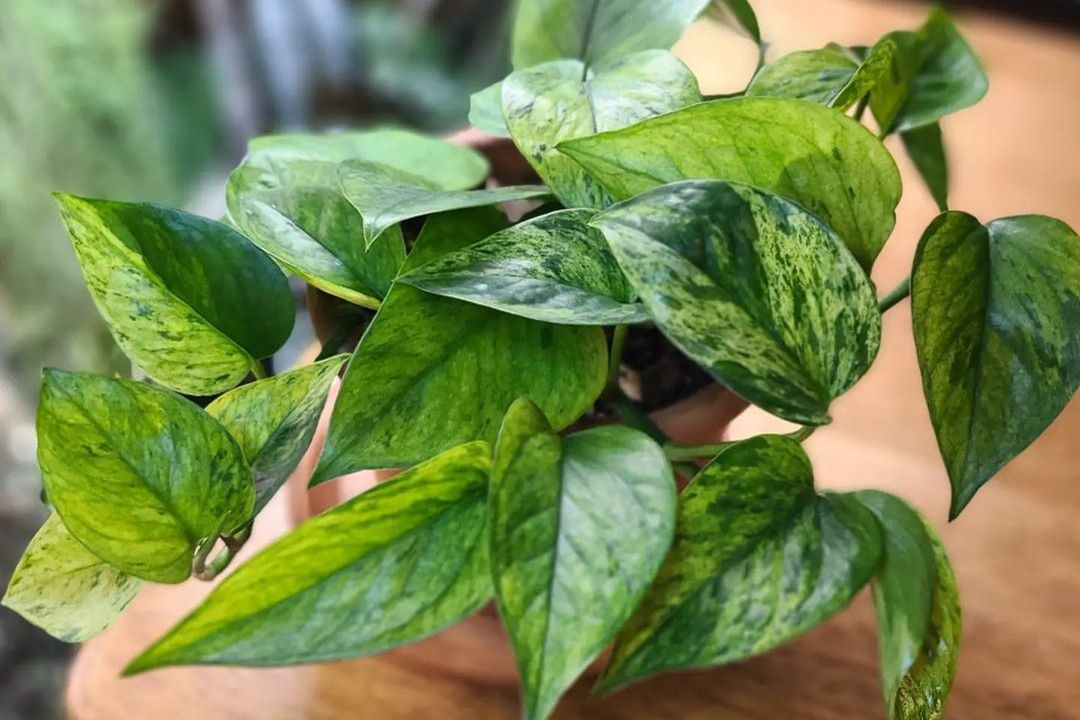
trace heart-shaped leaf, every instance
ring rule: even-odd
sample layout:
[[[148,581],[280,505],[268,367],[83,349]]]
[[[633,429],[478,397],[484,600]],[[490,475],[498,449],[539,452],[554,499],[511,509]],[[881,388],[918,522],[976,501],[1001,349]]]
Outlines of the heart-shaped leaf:
[[[126,675],[171,665],[200,664],[278,665],[348,658],[371,654],[430,635],[474,612],[492,596],[486,537],[487,491],[491,449],[486,443],[472,443],[452,449],[311,520],[268,547],[227,577],[195,610],[129,665]]]
[[[512,40],[512,60],[515,69],[524,69],[550,60],[576,59],[597,67],[609,65],[639,51],[671,48],[711,0],[651,0],[645,3],[638,0],[522,0],[518,5]]]
[[[100,560],[69,533],[57,515],[52,514],[31,541],[15,569],[1,603],[53,636],[65,642],[82,642],[95,636],[110,626],[140,589],[142,582]]]
[[[45,370],[37,415],[38,457],[47,496],[71,534],[99,558],[131,575],[155,582],[180,582],[190,575],[194,548],[204,539],[235,530],[250,518],[254,494],[251,472],[240,448],[219,423],[196,405],[168,391],[134,381],[110,379],[89,374]]]
[[[646,319],[643,307],[636,303],[633,289],[619,268],[602,235],[587,223],[595,213],[588,210],[565,210],[548,214],[502,231],[474,245],[441,258],[403,276],[401,280],[431,293],[456,298],[524,317],[559,324],[604,325],[640,322]]]
[[[788,200],[745,185],[705,180],[678,183],[658,188],[597,215],[592,222],[604,233],[617,259],[656,325],[687,355],[742,397],[785,419],[806,424],[827,424],[829,403],[853,385],[871,365],[880,344],[881,320],[871,283],[835,234],[815,217]]]
[[[704,102],[624,129],[561,143],[558,148],[581,164],[616,200],[630,198],[656,186],[685,179],[714,178],[753,185],[795,201],[833,227],[865,269],[869,269],[892,230],[901,191],[899,172],[889,152],[867,129],[839,111],[793,99],[752,97]]]
[[[560,696],[630,617],[662,564],[674,534],[676,491],[671,467],[660,447],[645,434],[622,426],[599,427],[560,439],[536,405],[523,398],[510,407],[498,436],[490,495],[491,561],[499,612],[513,644],[522,681],[526,719],[546,718]]]
[[[563,428],[585,412],[603,389],[606,373],[606,342],[601,328],[545,324],[450,298],[431,295],[408,285],[396,284],[361,341],[347,372],[333,412],[328,438],[312,482],[319,483],[358,469],[408,466],[455,445],[475,439],[494,440],[498,426],[511,403],[520,396],[532,397],[557,427]],[[468,214],[449,213],[427,221],[438,225],[429,233],[426,227],[406,265],[407,270],[436,258],[427,246],[450,250],[479,241],[490,231],[490,223],[473,224]]]
[[[700,101],[701,97],[694,75],[678,60],[667,51],[646,51],[625,58],[608,67],[594,71],[578,60],[558,60],[516,72],[503,81],[502,101],[503,115],[515,144],[565,206],[572,207],[603,207],[610,203],[606,193],[572,160],[555,148],[562,141],[625,127],[644,119]]]
[[[938,720],[944,716],[945,704],[956,670],[961,632],[960,606],[956,582],[941,541],[918,513],[897,497],[877,491],[856,492],[859,500],[875,514],[884,531],[883,557],[873,585],[879,632],[879,649],[883,690],[888,717],[892,720]]]
[[[956,517],[983,484],[1042,433],[1071,399],[1080,384],[1080,252],[1080,237],[1061,220],[1033,215],[999,219],[985,225],[966,213],[948,212],[933,221],[921,239],[914,262],[911,296],[915,341],[929,412],[952,485],[951,517]]]
[[[514,186],[485,190],[463,191],[444,191],[426,179],[390,166],[362,161],[348,161],[342,165],[339,173],[343,194],[363,217],[364,241],[368,247],[385,231],[403,221],[421,216],[461,209],[486,206],[513,201],[543,199],[551,193],[545,186]]]
[[[673,549],[637,612],[618,636],[612,656],[598,688],[607,691],[659,672],[720,664],[762,653],[808,630],[845,606],[876,570],[881,550],[881,531],[872,514],[850,495],[815,495],[810,462],[797,442],[781,436],[758,436],[727,448],[699,473],[681,497]]]
[[[238,388],[221,396],[205,409],[222,424],[237,441],[251,466],[255,483],[255,502],[252,515],[258,514],[291,474],[310,445],[332,382],[348,356],[341,355]]]
[[[268,357],[285,343],[293,327],[295,309],[285,276],[269,257],[239,233],[225,225],[160,205],[93,200],[58,193],[57,198],[93,299],[121,349],[153,379],[185,394],[212,395],[233,387],[248,374],[256,358]]]
[[[939,209],[943,212],[948,210],[948,169],[941,129],[937,122],[914,129],[905,131],[900,134],[906,151],[924,180]]]
[[[502,109],[502,80],[470,95],[470,108],[468,119],[471,125],[488,134],[498,137],[509,137],[509,131],[503,118]]]

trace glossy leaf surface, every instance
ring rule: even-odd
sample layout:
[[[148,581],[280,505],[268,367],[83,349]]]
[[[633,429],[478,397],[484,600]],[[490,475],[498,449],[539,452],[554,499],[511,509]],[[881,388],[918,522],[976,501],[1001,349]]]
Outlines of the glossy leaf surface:
[[[869,269],[893,228],[901,190],[899,173],[889,152],[867,129],[838,111],[797,100],[754,97],[704,102],[624,129],[561,143],[559,149],[579,162],[616,200],[630,198],[658,185],[686,179],[713,178],[749,184],[793,200],[820,218],[836,231],[863,267]]]
[[[212,664],[278,665],[348,658],[375,653],[432,634],[474,612],[492,596],[485,538],[490,447],[483,443],[473,443],[452,449],[312,519],[268,547],[227,577],[199,607],[135,660],[125,671],[129,674],[169,665]]]
[[[255,485],[255,501],[253,515],[257,515],[291,474],[310,445],[333,379],[347,358],[344,354],[238,388],[222,395],[205,409],[224,426],[239,444],[252,469]]]
[[[802,99],[846,111],[867,94],[883,74],[889,72],[896,46],[891,40],[885,40],[874,47],[861,64],[845,49],[834,44],[818,50],[794,52],[766,65],[755,77],[745,93],[750,96]]]
[[[815,495],[810,461],[796,441],[778,436],[759,436],[727,448],[700,472],[681,496],[674,545],[647,597],[617,639],[612,657],[600,681],[600,689],[609,690],[659,672],[720,664],[762,653],[813,627],[845,606],[875,571],[881,552],[880,529],[872,514],[850,495]]]
[[[499,612],[513,644],[522,680],[526,719],[546,718],[562,693],[609,642],[639,603],[667,554],[674,533],[676,492],[672,470],[661,448],[645,434],[622,426],[599,427],[560,439],[534,404],[524,398],[512,405],[498,435],[490,496],[491,560]]]
[[[14,571],[2,603],[54,637],[66,642],[83,642],[105,630],[117,618],[141,587],[141,581],[105,563],[87,549],[67,531],[59,517],[53,513],[31,541]]]
[[[907,152],[926,184],[939,209],[943,212],[948,210],[948,169],[941,128],[937,122],[918,128],[902,132],[901,138]]]
[[[627,57],[604,69],[591,70],[578,60],[553,61],[514,73],[503,82],[502,101],[503,115],[515,144],[566,207],[602,207],[609,203],[607,195],[575,162],[555,148],[562,141],[628,126],[646,118],[681,108],[699,101],[701,97],[694,75],[678,60],[666,51],[647,51]]]
[[[86,199],[60,194],[56,196],[94,301],[122,350],[153,379],[178,391],[196,395],[216,394],[235,386],[249,372],[253,359],[271,355],[290,335],[296,313],[286,278],[270,258],[243,236],[226,225],[158,205]]]
[[[880,342],[881,322],[872,286],[853,258],[833,232],[800,207],[780,197],[747,186],[718,181],[689,181],[657,188],[598,215],[593,222],[605,234],[614,253],[653,321],[684,353],[741,396],[780,417],[805,424],[827,424],[829,403],[857,381],[873,362]]]
[[[38,457],[47,496],[71,534],[99,558],[134,576],[157,582],[180,582],[189,576],[194,548],[204,538],[234,530],[249,519],[254,495],[251,472],[241,450],[220,424],[196,405],[168,391],[134,381],[109,379],[89,374],[45,370],[37,417]]]
[[[997,471],[1034,441],[1064,408],[1080,385],[1080,256],[1080,237],[1063,222],[1043,216],[1029,215],[996,220],[984,226],[976,218],[958,211],[941,214],[926,230],[916,254],[912,279],[912,308],[915,340],[929,412],[952,485],[951,517],[955,517]]]
[[[643,307],[635,302],[634,290],[621,271],[602,234],[588,223],[595,213],[587,210],[565,210],[542,216],[502,231],[474,245],[446,256],[402,277],[402,281],[434,294],[456,298],[524,317],[559,324],[602,325],[639,322],[646,319]]]
[[[866,491],[857,493],[859,500],[875,514],[884,529],[883,560],[874,583],[874,596],[879,628],[879,651],[885,703],[889,720],[938,720],[944,717],[945,704],[956,671],[961,633],[961,612],[956,581],[940,540],[921,516],[899,498],[882,492]]]

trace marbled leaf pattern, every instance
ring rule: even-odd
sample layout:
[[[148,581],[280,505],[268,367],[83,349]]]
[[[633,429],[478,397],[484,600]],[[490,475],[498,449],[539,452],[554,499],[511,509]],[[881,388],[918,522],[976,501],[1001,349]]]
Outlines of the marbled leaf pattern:
[[[754,97],[797,98],[843,110],[849,109],[872,89],[883,74],[889,72],[896,46],[889,38],[873,47],[862,63],[857,62],[847,49],[834,44],[818,50],[801,51],[788,54],[765,66],[754,78],[745,95]]]
[[[141,586],[141,581],[107,564],[88,550],[68,532],[58,515],[52,514],[31,541],[15,569],[1,603],[55,637],[66,642],[84,642],[108,628],[134,597]]]
[[[428,636],[474,612],[492,596],[486,539],[487,491],[491,449],[486,443],[470,443],[450,450],[314,518],[260,552],[223,581],[203,603],[127,667],[128,674],[169,665],[194,664],[243,664],[260,666],[331,660],[367,655]]]
[[[89,374],[47,370],[44,375],[37,417],[38,457],[47,496],[69,531],[97,557],[134,576],[157,582],[180,582],[190,575],[193,550],[203,539],[237,529],[250,518],[254,495],[251,471],[238,445],[218,422],[194,404],[166,390],[135,381],[110,379]]]
[[[952,485],[951,517],[956,517],[976,493],[997,471],[1034,441],[1064,408],[1080,386],[1080,239],[1068,225],[1056,219],[1035,215],[1008,217],[984,225],[966,213],[948,212],[933,221],[921,239],[914,262],[911,293],[915,343],[931,419]]]
[[[808,630],[848,604],[877,568],[881,550],[881,531],[873,515],[850,495],[815,495],[810,462],[797,442],[780,436],[758,436],[725,449],[697,475],[681,497],[673,549],[640,607],[619,635],[599,688],[607,691],[660,672],[720,664],[760,654]]]
[[[438,295],[456,298],[524,317],[558,324],[603,325],[640,322],[646,319],[643,307],[635,301],[634,290],[620,269],[600,232],[588,224],[594,213],[588,210],[562,210],[520,223],[465,249],[453,253],[402,276],[401,281]]]
[[[626,622],[648,588],[670,547],[675,525],[676,493],[672,469],[661,448],[645,434],[620,426],[594,428],[560,439],[535,404],[522,398],[510,407],[499,433],[490,493],[491,563],[500,615],[514,647],[522,682],[526,719],[537,720],[547,717],[561,695]]]
[[[655,323],[684,353],[741,396],[780,417],[805,424],[827,424],[829,403],[856,382],[871,365],[880,344],[881,321],[871,283],[833,232],[800,207],[780,197],[744,185],[706,180],[677,183],[652,190],[596,216],[592,222],[605,234],[618,261]]]
[[[619,130],[560,143],[559,150],[577,161],[617,200],[630,198],[658,185],[686,179],[714,178],[753,185],[799,203],[835,230],[865,269],[869,269],[893,229],[901,188],[899,172],[889,152],[866,128],[837,110],[794,99],[753,97],[705,102]]]

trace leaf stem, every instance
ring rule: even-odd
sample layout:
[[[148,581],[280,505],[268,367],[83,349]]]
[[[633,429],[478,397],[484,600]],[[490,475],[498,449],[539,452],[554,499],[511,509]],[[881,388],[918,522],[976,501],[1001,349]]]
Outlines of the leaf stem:
[[[265,379],[268,377],[266,370],[261,361],[257,359],[252,359],[251,366],[252,375],[258,380]]]
[[[690,461],[714,457],[724,450],[742,441],[724,441],[716,443],[697,445],[683,445],[668,441],[664,446],[664,451],[669,460],[676,462]],[[816,430],[816,426],[804,426],[795,431],[782,435],[798,442],[802,442],[811,436]]]
[[[911,286],[910,288],[911,279],[909,275],[895,287],[884,297],[879,302],[879,311],[883,314],[904,299],[910,295]]]
[[[207,564],[206,559],[209,553],[209,549],[215,545],[217,537],[208,540],[197,555],[192,574],[199,580],[210,581],[214,579],[230,565],[235,556],[250,538],[252,527],[251,522],[233,536],[224,536],[220,538],[226,546]]]
[[[612,336],[604,395],[606,397],[615,397],[619,390],[619,380],[623,350],[628,332],[628,325],[622,324],[614,327]]]
[[[859,102],[856,108],[853,118],[857,121],[861,122],[869,103],[870,96],[868,92]]]

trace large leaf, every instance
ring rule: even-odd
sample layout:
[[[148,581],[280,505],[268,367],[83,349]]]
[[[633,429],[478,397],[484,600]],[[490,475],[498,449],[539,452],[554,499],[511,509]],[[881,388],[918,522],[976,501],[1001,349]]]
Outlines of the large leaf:
[[[221,396],[206,408],[235,438],[251,466],[255,483],[255,502],[252,515],[257,515],[292,473],[309,446],[325,403],[332,381],[348,357],[341,355],[235,389]]]
[[[871,107],[884,132],[905,131],[934,123],[947,115],[975,104],[987,93],[988,79],[980,62],[945,11],[935,7],[924,26],[916,33],[893,33],[888,36],[898,43],[890,82],[876,87],[871,96]]]
[[[504,121],[502,111],[502,80],[474,93],[470,97],[470,108],[468,118],[471,125],[488,134],[499,137],[509,137],[509,132]]]
[[[348,658],[374,653],[433,634],[476,610],[492,596],[486,541],[486,499],[491,447],[484,443],[473,443],[452,449],[311,520],[268,547],[227,577],[198,608],[131,663],[125,672],[131,674],[169,665],[210,664],[278,665]]]
[[[15,569],[2,602],[6,606],[55,637],[66,642],[83,642],[105,630],[119,615],[139,590],[141,581],[105,563],[87,549],[69,533],[57,515],[52,514],[31,541]]]
[[[929,412],[952,485],[951,517],[956,517],[978,489],[1008,462],[1035,440],[1068,403],[1080,385],[1080,239],[1063,221],[1033,214],[997,220],[985,225],[966,213],[948,212],[934,220],[923,235],[916,254],[912,278],[912,309],[915,340]]]
[[[289,338],[296,313],[286,279],[274,262],[246,238],[225,225],[160,205],[93,200],[57,193],[57,198],[93,299],[121,349],[153,379],[176,390],[195,395],[217,394],[234,386],[250,371],[255,359],[271,355]]]
[[[858,499],[876,515],[884,530],[883,558],[874,583],[874,595],[879,627],[879,650],[884,698],[889,720],[937,720],[944,717],[945,704],[956,670],[961,632],[960,606],[956,582],[941,541],[918,513],[897,497],[877,491],[857,492]]]
[[[502,105],[504,118],[516,145],[560,200],[568,207],[604,207],[609,201],[606,194],[575,162],[555,148],[562,141],[628,126],[646,118],[681,108],[699,101],[701,97],[694,75],[678,60],[667,51],[647,51],[627,57],[604,69],[595,71],[576,60],[553,61],[512,74],[502,84]]]
[[[636,303],[633,289],[619,268],[602,235],[587,223],[595,213],[587,210],[564,210],[545,215],[502,231],[470,247],[451,254],[403,276],[401,280],[431,293],[460,299],[524,317],[561,324],[606,325],[638,322],[646,319],[642,306]]]
[[[711,0],[651,0],[645,3],[638,0],[520,0],[513,29],[512,56],[514,69],[522,69],[552,60],[576,59],[597,67],[608,65],[639,51],[671,48]]]
[[[674,545],[656,581],[635,615],[619,635],[599,687],[608,690],[662,671],[726,663],[762,653],[813,627],[845,606],[876,570],[881,550],[881,531],[873,515],[850,495],[815,495],[810,461],[796,441],[778,436],[759,436],[726,449],[696,476],[681,498]]]
[[[559,149],[579,162],[616,200],[630,198],[655,186],[684,179],[713,178],[749,184],[790,198],[818,216],[836,231],[864,268],[869,269],[895,225],[895,209],[901,194],[900,176],[893,159],[878,139],[858,123],[837,110],[791,99],[753,97],[711,101],[655,118],[621,130],[561,143]]]
[[[546,718],[562,693],[607,644],[633,612],[658,571],[671,544],[675,523],[676,493],[672,469],[660,447],[645,434],[622,426],[600,427],[560,439],[536,405],[523,398],[511,407],[499,433],[490,494],[491,560],[499,611],[513,644],[522,681],[526,719]]]
[[[937,122],[902,132],[901,137],[904,147],[926,184],[939,209],[943,212],[948,210],[948,169],[941,128]]]
[[[405,220],[422,216],[460,209],[485,206],[512,201],[542,199],[551,193],[543,186],[515,186],[486,190],[462,191],[445,191],[426,179],[387,165],[362,161],[349,161],[342,165],[339,174],[344,195],[363,216],[363,240],[369,247],[384,231]]]
[[[254,496],[251,472],[240,448],[220,424],[196,405],[167,391],[134,381],[109,379],[89,374],[45,370],[37,417],[38,457],[48,498],[71,533],[95,555],[131,575],[157,582],[180,582],[190,574],[194,547],[204,539],[235,530],[249,519]]]
[[[788,200],[745,185],[709,180],[677,183],[652,190],[596,216],[593,222],[606,236],[614,254],[657,326],[684,352],[740,396],[785,419],[806,424],[827,423],[829,403],[853,385],[871,365],[880,343],[881,320],[871,283],[834,233],[816,218]]]
[[[588,409],[605,384],[607,348],[600,328],[549,325],[454,299],[431,295],[411,286],[397,284],[362,339],[347,372],[335,406],[327,441],[312,482],[318,483],[358,469],[408,466],[454,445],[474,439],[494,440],[499,422],[516,397],[532,397],[557,427],[565,427]],[[481,240],[490,231],[490,223],[476,223],[470,213],[433,217],[428,223],[438,223],[436,230],[423,232],[405,268],[412,269],[439,256],[427,248],[449,251]]]

